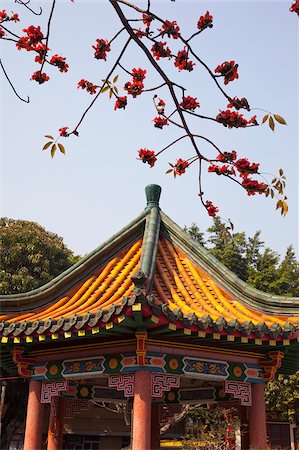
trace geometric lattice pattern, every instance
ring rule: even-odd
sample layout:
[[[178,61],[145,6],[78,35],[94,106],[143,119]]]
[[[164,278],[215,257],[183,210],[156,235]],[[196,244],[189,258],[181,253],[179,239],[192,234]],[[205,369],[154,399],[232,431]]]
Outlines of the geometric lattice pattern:
[[[84,410],[88,410],[89,406],[88,400],[80,399],[72,399],[66,398],[64,401],[64,417],[68,419],[69,419],[73,418],[75,414],[79,414],[80,412]]]
[[[126,397],[130,397],[134,396],[134,374],[110,374],[109,376],[108,385],[109,387],[113,387],[117,389],[119,391],[124,391],[124,396]]]
[[[151,382],[152,386],[152,397],[159,398],[163,397],[163,392],[167,392],[171,390],[172,389],[181,387],[180,386],[180,376],[176,374],[158,373],[152,373],[152,378]]]
[[[239,399],[242,406],[251,406],[252,404],[251,387],[251,383],[242,382],[230,381],[225,381],[225,392],[229,394],[232,394],[235,399]]]
[[[60,393],[67,390],[68,388],[68,380],[66,379],[61,379],[63,380],[42,381],[41,399],[41,403],[50,403],[53,396],[54,397],[59,396]]]

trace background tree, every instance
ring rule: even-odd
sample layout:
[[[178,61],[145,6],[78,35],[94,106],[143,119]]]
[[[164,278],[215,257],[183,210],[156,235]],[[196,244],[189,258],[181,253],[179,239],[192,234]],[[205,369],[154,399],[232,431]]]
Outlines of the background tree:
[[[197,225],[193,224],[185,229],[194,241],[202,245],[207,249],[220,261],[240,278],[257,289],[274,294],[288,296],[299,296],[299,262],[297,261],[294,249],[292,245],[288,247],[283,257],[268,247],[264,248],[264,243],[261,239],[261,231],[257,231],[252,237],[247,237],[244,232],[233,233],[225,224],[219,216],[213,217],[213,224],[207,229],[206,233],[201,232]]]
[[[77,259],[69,249],[65,245],[62,238],[55,234],[47,231],[37,223],[28,221],[0,218],[0,252],[1,256],[0,265],[0,294],[11,294],[24,292],[35,289],[48,282],[71,266]]]
[[[58,235],[47,231],[37,223],[28,221],[0,218],[0,294],[13,294],[32,290],[48,282],[68,268],[78,259],[66,246]],[[26,379],[17,378],[1,381],[1,387],[5,386],[5,398],[2,418],[1,445],[2,450],[8,449],[12,438],[15,433],[22,425],[25,420],[28,391],[28,384]],[[9,374],[2,369],[1,376],[9,378]]]

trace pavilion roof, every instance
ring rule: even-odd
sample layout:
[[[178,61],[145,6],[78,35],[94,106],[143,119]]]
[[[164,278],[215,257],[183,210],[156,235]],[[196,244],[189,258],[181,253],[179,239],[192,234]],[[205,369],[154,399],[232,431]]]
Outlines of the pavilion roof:
[[[91,333],[96,329],[117,324],[119,334],[123,323],[124,332],[135,327],[133,310],[137,311],[139,306],[144,318],[155,317],[153,321],[148,320],[150,330],[166,326],[173,330],[180,327],[201,333],[208,330],[229,335],[234,334],[258,338],[266,336],[269,340],[299,339],[299,298],[294,298],[270,295],[252,288],[241,280],[218,261],[205,249],[196,243],[168,217],[159,209],[160,186],[150,185],[147,189],[147,207],[136,219],[89,255],[46,285],[33,291],[22,294],[0,296],[0,334],[2,344],[28,342],[45,335],[55,335],[63,338],[68,332],[84,330]]]

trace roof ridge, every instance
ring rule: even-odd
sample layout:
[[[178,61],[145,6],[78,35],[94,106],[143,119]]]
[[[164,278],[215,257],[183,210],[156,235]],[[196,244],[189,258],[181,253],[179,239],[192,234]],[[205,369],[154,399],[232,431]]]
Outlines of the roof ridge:
[[[139,270],[131,278],[137,288],[146,288],[146,293],[149,294],[152,288],[155,269],[158,244],[160,229],[160,213],[159,200],[161,192],[161,187],[153,184],[146,186],[145,190],[147,199],[147,205],[146,210],[150,211],[146,219],[146,223],[144,233],[142,251]]]

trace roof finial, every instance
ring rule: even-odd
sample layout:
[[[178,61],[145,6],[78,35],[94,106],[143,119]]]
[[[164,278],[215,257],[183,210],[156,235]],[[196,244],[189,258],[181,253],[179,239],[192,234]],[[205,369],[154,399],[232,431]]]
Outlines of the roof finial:
[[[147,206],[150,207],[155,205],[158,206],[159,204],[159,202],[161,191],[162,190],[160,186],[155,184],[151,184],[146,186],[145,190],[147,201]]]

